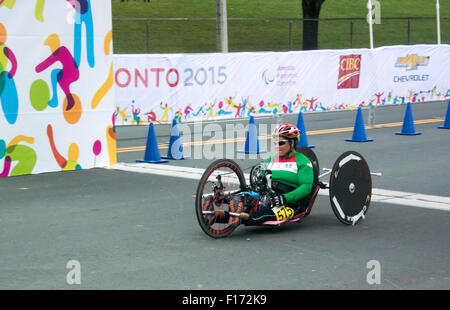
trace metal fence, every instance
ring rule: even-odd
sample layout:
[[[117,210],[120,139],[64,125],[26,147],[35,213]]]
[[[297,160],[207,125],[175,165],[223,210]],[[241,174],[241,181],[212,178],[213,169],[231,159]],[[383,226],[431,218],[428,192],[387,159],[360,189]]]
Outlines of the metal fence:
[[[216,52],[216,18],[113,18],[114,52],[118,54],[127,53],[191,53]],[[230,52],[251,51],[279,51],[302,50],[303,18],[228,18],[228,39]],[[374,24],[374,46],[414,44],[437,44],[437,23],[434,17],[408,17],[391,18],[381,18],[380,24]],[[318,45],[320,49],[369,48],[369,26],[365,18],[320,18],[319,25]],[[441,43],[450,45],[450,16],[443,16],[441,20]]]

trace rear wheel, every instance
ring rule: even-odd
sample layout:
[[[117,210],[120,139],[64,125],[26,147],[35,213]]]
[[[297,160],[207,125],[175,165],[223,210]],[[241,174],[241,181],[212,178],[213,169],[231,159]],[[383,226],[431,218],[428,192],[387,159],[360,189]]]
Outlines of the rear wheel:
[[[301,153],[307,157],[311,162],[313,166],[313,183],[312,187],[311,192],[308,196],[307,200],[308,202],[309,203],[305,204],[309,206],[312,198],[313,200],[314,193],[317,187],[319,180],[318,178],[319,174],[319,164],[318,159],[316,155],[311,148],[307,147],[299,147],[295,150],[300,153]],[[305,216],[308,216],[311,210],[307,208],[306,211]]]
[[[339,221],[347,225],[354,225],[362,218],[364,218],[370,204],[372,189],[371,174],[366,160],[358,153],[354,151],[349,151],[342,154],[336,161],[333,167],[330,178],[330,185],[329,196],[332,208]]]
[[[221,238],[226,237],[231,234],[237,225],[229,225],[230,201],[238,199],[239,194],[246,186],[244,174],[240,167],[234,161],[226,159],[220,159],[212,163],[205,171],[200,180],[196,194],[195,206],[197,218],[201,228],[207,235],[213,238]]]
[[[319,171],[319,164],[318,159],[316,155],[312,149],[308,147],[300,147],[296,148],[296,151],[303,154],[304,155],[310,160],[313,166],[314,176],[315,178],[318,177]]]

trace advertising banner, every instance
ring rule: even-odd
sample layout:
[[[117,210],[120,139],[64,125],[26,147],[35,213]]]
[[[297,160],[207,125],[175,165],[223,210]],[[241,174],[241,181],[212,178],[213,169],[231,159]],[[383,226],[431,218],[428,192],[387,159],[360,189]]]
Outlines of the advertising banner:
[[[113,128],[114,95],[113,76],[111,4],[108,0],[26,1],[5,0],[0,2],[0,171],[2,177],[54,171],[83,169],[110,165],[115,162],[115,136]]]
[[[418,46],[387,47],[377,50],[376,55],[376,70],[377,82],[372,100],[374,104],[394,104],[411,102],[413,103],[429,101],[450,99],[450,45],[422,45]]]
[[[315,51],[190,54],[114,55],[116,97],[115,118],[118,125],[172,122],[174,118],[179,122],[235,118],[263,115],[274,115],[355,108],[363,106],[450,99],[450,45],[417,45],[385,47],[374,49],[324,50]]]

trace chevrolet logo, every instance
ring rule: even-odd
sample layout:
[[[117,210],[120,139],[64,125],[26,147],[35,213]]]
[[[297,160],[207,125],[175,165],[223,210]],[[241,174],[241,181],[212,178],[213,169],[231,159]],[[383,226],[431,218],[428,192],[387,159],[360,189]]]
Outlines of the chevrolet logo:
[[[424,66],[428,65],[429,60],[431,56],[419,56],[416,54],[408,54],[407,57],[399,57],[395,65],[397,67],[404,67],[408,68],[405,70],[416,70],[418,66]]]

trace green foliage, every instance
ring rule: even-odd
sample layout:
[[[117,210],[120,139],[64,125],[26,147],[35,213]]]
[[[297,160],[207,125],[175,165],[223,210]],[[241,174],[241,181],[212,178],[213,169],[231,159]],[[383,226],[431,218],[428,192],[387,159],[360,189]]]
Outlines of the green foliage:
[[[114,44],[114,53],[199,53],[216,51],[216,0],[151,0],[147,2],[140,0],[130,0],[126,1],[112,0]],[[302,45],[302,21],[294,20],[302,17],[301,0],[227,0],[228,30],[229,51],[276,51],[299,50]],[[431,19],[411,19],[409,23],[409,44],[436,43],[435,0],[380,0],[382,23],[374,26],[375,47],[385,45],[408,44],[408,19],[385,19],[395,17],[427,17]],[[365,20],[367,15],[366,0],[326,0],[322,6],[320,18],[355,18],[351,26],[350,20],[322,20],[319,25],[319,48],[334,49],[369,46],[368,25]],[[450,43],[450,18],[442,18],[441,23],[441,35],[442,43]],[[440,1],[441,17],[450,16],[450,1]],[[144,18],[209,18],[209,20],[154,20],[148,21]],[[263,20],[236,20],[232,18],[258,18]],[[121,20],[115,18],[143,18],[143,20]]]

